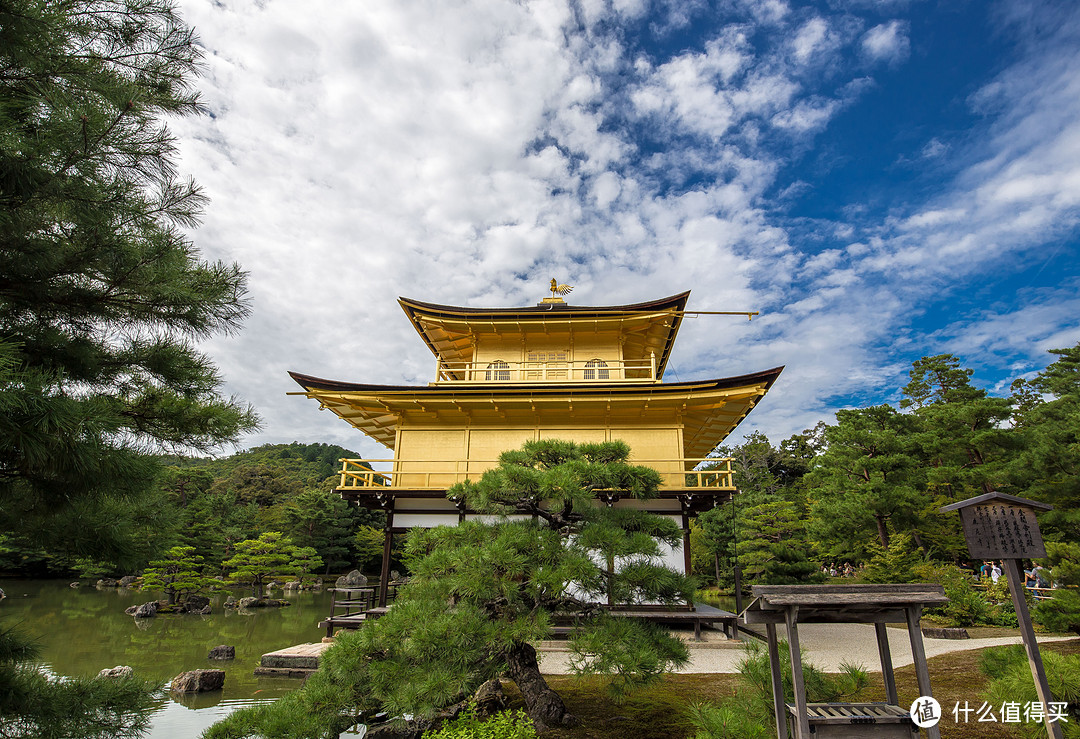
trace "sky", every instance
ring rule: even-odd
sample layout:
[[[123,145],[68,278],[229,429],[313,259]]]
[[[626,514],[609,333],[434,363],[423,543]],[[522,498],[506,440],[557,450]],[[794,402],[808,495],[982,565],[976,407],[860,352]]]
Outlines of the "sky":
[[[287,370],[343,381],[424,385],[434,380],[434,360],[397,304],[397,297],[472,307],[527,306],[541,301],[551,277],[572,285],[571,305],[610,305],[646,301],[691,289],[688,311],[760,311],[755,319],[707,316],[685,319],[665,378],[669,381],[728,377],[786,365],[774,387],[728,441],[760,430],[776,443],[848,407],[897,402],[914,359],[951,352],[974,371],[974,383],[1005,396],[1014,377],[1032,377],[1053,359],[1046,351],[1080,343],[1080,3],[958,0],[739,0],[656,2],[645,0],[409,0],[321,1],[179,0],[180,12],[199,34],[205,53],[200,88],[207,115],[168,122],[178,144],[178,167],[202,186],[210,201],[193,241],[205,259],[239,262],[248,273],[252,313],[241,332],[203,343],[224,377],[224,391],[254,405],[264,423],[239,446],[296,441],[336,443],[370,458],[391,455],[297,390]]]

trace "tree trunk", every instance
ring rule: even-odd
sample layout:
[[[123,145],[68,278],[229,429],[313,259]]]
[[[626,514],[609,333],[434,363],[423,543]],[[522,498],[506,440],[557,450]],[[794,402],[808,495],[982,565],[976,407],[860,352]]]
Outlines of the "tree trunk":
[[[507,657],[510,678],[514,681],[525,700],[528,712],[538,733],[555,726],[576,726],[579,722],[577,718],[568,712],[560,696],[547,685],[539,670],[535,649],[529,643],[519,643],[509,650]]]
[[[875,517],[877,524],[879,539],[882,547],[887,550],[889,545],[889,536],[886,524],[887,516],[875,515]]]

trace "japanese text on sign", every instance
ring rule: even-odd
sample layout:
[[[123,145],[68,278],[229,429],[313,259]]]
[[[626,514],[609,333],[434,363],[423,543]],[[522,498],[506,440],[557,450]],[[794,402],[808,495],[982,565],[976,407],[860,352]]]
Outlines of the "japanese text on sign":
[[[971,555],[977,558],[1008,558],[1012,559],[1045,557],[1046,553],[1033,509],[1000,503],[990,503],[982,505],[973,505],[960,511],[965,536]]]

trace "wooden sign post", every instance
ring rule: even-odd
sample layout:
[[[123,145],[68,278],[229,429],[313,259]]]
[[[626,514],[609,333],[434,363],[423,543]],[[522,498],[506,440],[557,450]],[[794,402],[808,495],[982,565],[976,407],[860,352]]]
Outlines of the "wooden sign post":
[[[1034,512],[1052,510],[1052,506],[1028,499],[993,492],[939,508],[940,512],[959,511],[966,541],[972,557],[980,559],[1001,559],[1005,564],[1008,585],[1018,620],[1019,627],[1035,683],[1038,696],[1043,705],[1043,719],[1050,739],[1063,739],[1060,724],[1052,720],[1051,705],[1053,698],[1049,689],[1043,664],[1034,632],[1024,593],[1025,586],[1018,560],[1025,558],[1042,558],[1047,556]]]

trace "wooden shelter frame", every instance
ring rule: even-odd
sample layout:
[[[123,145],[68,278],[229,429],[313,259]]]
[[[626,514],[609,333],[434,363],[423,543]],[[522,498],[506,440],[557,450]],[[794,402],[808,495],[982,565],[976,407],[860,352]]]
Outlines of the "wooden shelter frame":
[[[920,695],[931,696],[930,680],[920,625],[922,607],[939,605],[948,601],[941,586],[932,584],[892,585],[809,585],[753,586],[752,591],[755,599],[742,615],[747,624],[762,624],[766,627],[775,715],[778,739],[788,739],[787,712],[792,712],[795,739],[811,739],[811,709],[825,705],[832,707],[862,708],[869,704],[808,704],[803,676],[798,629],[800,623],[870,623],[874,625],[887,701],[883,708],[892,708],[893,725],[910,715],[899,704],[886,623],[904,623],[907,627]],[[786,626],[793,681],[794,705],[785,704],[776,625],[781,623]],[[866,716],[849,716],[849,724],[861,724],[858,719],[880,721],[870,710]],[[940,730],[936,725],[927,729],[928,739],[940,739]],[[833,723],[815,712],[816,723]],[[858,732],[859,737],[870,732]]]

